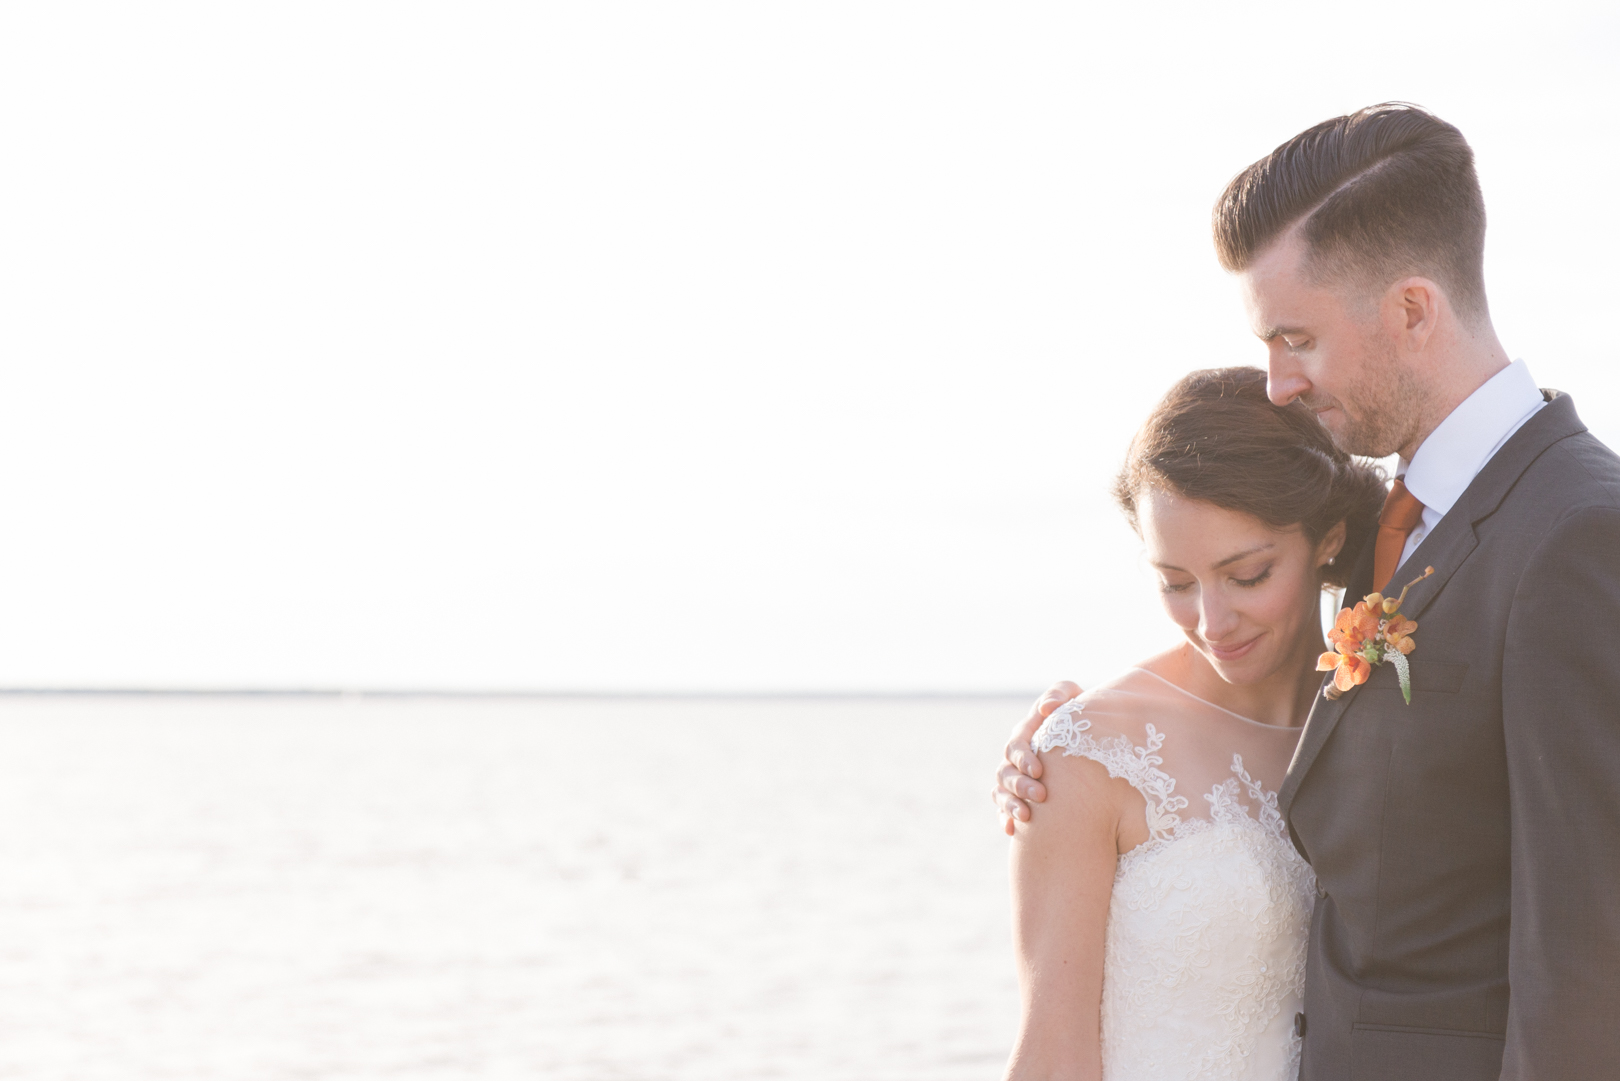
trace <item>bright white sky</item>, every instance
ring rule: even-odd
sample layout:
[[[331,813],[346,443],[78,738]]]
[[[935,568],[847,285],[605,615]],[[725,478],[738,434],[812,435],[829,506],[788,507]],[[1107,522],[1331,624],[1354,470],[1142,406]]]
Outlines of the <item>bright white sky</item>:
[[[1300,5],[1015,5],[802,3],[15,4],[0,16],[0,347],[6,377],[0,400],[0,685],[305,686],[632,690],[1035,690],[1061,675],[1094,682],[1171,641],[1131,535],[1105,497],[1131,431],[1174,378],[1190,368],[1263,361],[1208,241],[1208,208],[1230,175],[1309,123],[1384,99],[1416,100],[1459,125],[1474,145],[1491,218],[1487,277],[1498,331],[1543,383],[1571,392],[1591,428],[1620,446],[1615,320],[1620,22],[1595,10],[1408,4],[1394,12]]]

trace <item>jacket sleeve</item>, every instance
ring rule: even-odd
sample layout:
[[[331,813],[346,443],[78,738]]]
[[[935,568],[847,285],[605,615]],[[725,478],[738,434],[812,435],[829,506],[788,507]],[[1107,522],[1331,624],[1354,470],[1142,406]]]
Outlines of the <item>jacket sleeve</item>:
[[[1608,1077],[1620,1062],[1620,509],[1609,507],[1576,508],[1552,526],[1523,571],[1513,599],[1505,644],[1502,697],[1511,815],[1511,925],[1508,947],[1510,998],[1502,1078],[1520,1081]]]

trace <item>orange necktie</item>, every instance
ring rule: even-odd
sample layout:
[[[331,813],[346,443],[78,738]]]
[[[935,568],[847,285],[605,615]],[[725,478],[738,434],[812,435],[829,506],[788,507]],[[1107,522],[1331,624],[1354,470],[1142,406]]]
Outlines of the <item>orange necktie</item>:
[[[1380,516],[1375,546],[1373,583],[1375,591],[1382,592],[1388,585],[1400,561],[1401,555],[1410,534],[1421,520],[1424,506],[1406,487],[1402,479],[1396,478],[1387,496]]]

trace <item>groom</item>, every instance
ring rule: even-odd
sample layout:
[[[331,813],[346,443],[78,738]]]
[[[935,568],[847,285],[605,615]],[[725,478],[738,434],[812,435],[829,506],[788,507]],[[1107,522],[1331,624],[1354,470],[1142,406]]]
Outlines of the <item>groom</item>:
[[[1469,147],[1456,128],[1413,106],[1379,105],[1317,125],[1292,139],[1233,179],[1215,208],[1215,241],[1222,264],[1240,278],[1254,329],[1269,349],[1269,392],[1275,404],[1301,399],[1351,454],[1401,457],[1401,470],[1347,593],[1347,602],[1435,571],[1413,587],[1401,611],[1420,623],[1411,660],[1412,701],[1404,703],[1392,664],[1336,700],[1316,699],[1279,798],[1291,835],[1319,878],[1302,1013],[1303,1081],[1540,1081],[1620,1077],[1620,648],[1620,459],[1584,429],[1568,396],[1537,389],[1522,361],[1510,363],[1491,326],[1482,277],[1485,213]],[[1042,700],[1010,741],[996,791],[1004,816],[1026,819],[1045,795],[1029,740],[1042,717],[1079,690],[1061,683]]]

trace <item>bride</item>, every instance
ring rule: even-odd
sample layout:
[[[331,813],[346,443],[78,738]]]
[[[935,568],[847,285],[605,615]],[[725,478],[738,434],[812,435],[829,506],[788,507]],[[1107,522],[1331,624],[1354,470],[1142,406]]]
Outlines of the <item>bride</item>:
[[[1306,406],[1272,407],[1259,369],[1196,371],[1172,388],[1135,437],[1114,492],[1160,580],[1164,607],[1187,641],[1053,711],[1035,735],[1048,794],[1036,821],[1015,821],[1011,860],[1015,940],[1023,1002],[1020,1030],[1004,1077],[1013,1079],[1269,1081],[1297,1076],[1299,1039],[1295,1032],[1314,882],[1278,815],[1275,799],[1320,680],[1315,663],[1324,650],[1319,603],[1322,589],[1342,584],[1355,557],[1345,539],[1370,536],[1385,494],[1380,473],[1340,452]]]

